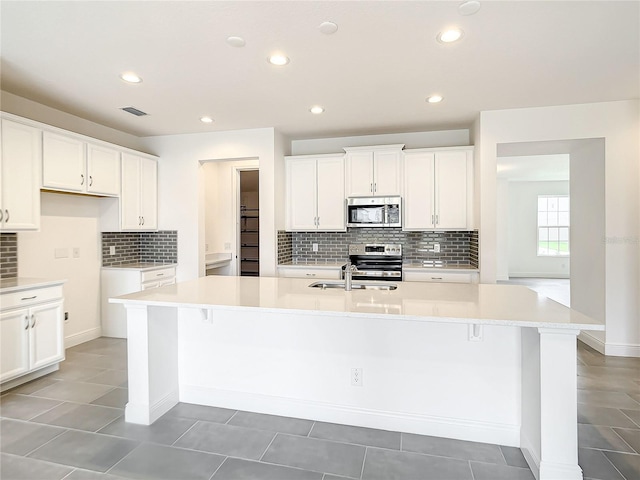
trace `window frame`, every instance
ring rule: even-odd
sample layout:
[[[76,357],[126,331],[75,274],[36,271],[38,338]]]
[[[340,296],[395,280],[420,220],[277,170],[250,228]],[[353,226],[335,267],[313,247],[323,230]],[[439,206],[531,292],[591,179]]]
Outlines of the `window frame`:
[[[564,257],[569,257],[571,249],[570,230],[570,198],[568,194],[537,194],[536,225],[536,255],[539,257],[553,258]],[[562,212],[567,214],[567,223],[560,223],[558,214],[558,220],[555,225],[549,225],[548,221],[543,224],[540,221],[540,213],[547,213],[554,211],[547,208],[543,210],[540,209],[540,199],[556,199],[558,207],[555,211],[558,213]],[[558,246],[554,253],[541,253],[541,242],[547,242],[547,248],[552,241],[556,242]],[[558,229],[558,240],[552,240],[549,239],[551,229]],[[561,199],[567,199],[567,210],[559,210]],[[567,237],[566,241],[560,239],[560,230],[566,229]],[[546,229],[547,233],[547,239],[542,241],[540,233],[542,229]],[[566,242],[567,246],[566,252],[562,251],[559,245]],[[546,252],[550,252],[549,247]]]

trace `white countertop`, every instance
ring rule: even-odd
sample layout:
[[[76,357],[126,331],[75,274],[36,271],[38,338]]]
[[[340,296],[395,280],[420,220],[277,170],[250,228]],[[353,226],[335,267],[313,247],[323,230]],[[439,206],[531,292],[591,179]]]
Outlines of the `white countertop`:
[[[8,293],[37,288],[41,288],[60,285],[66,282],[66,280],[54,279],[31,278],[27,277],[18,277],[16,278],[7,278],[0,280],[0,294]]]
[[[232,259],[232,253],[210,253],[205,255],[205,265],[207,269],[222,267],[230,264]]]
[[[146,271],[150,271],[158,269],[178,266],[174,263],[166,263],[144,262],[133,262],[131,263],[109,266],[103,266],[102,269],[109,270],[131,270]]]
[[[586,330],[604,330],[603,324],[574,310],[568,308],[523,286],[515,285],[427,283],[419,282],[397,282],[398,288],[392,291],[368,290],[355,290],[348,292],[338,289],[319,289],[309,288],[311,281],[306,279],[267,277],[208,276],[190,281],[139,292],[110,299],[111,303],[180,307],[188,307],[220,309],[262,309],[268,311],[288,311],[300,314],[379,318],[397,320],[496,325],[527,327],[567,328]]]

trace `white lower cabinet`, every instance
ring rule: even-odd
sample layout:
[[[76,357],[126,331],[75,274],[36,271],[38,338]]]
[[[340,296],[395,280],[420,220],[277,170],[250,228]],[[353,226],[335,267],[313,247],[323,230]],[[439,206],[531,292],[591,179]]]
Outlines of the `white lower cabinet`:
[[[167,285],[175,284],[176,266],[168,265],[149,267],[128,267],[124,268],[112,267],[103,267],[101,274],[101,317],[102,335],[107,337],[126,338],[127,334],[126,311],[122,305],[109,303],[109,298]]]
[[[336,266],[316,267],[310,266],[278,266],[278,276],[288,278],[303,278],[323,280],[329,279],[334,280],[339,280],[341,275],[341,266]]]
[[[4,383],[25,376],[25,383],[38,375],[26,376],[30,374],[34,374],[45,367],[55,366],[52,370],[58,369],[55,365],[64,359],[64,303],[62,297],[62,285],[58,287],[42,289],[35,288],[2,296],[2,310],[0,310],[0,381],[5,389]],[[15,381],[5,388],[10,388],[23,382]],[[50,372],[45,370],[42,374]]]
[[[447,283],[479,283],[479,273],[476,271],[462,271],[458,272],[449,270],[450,271],[439,271],[434,269],[418,268],[403,268],[403,281],[418,282]]]

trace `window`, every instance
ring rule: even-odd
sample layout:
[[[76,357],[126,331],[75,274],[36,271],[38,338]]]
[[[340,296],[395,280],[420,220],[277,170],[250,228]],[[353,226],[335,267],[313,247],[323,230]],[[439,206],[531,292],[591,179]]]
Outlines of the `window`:
[[[569,255],[569,196],[548,196],[540,195],[538,198],[538,253],[539,256],[558,256]]]

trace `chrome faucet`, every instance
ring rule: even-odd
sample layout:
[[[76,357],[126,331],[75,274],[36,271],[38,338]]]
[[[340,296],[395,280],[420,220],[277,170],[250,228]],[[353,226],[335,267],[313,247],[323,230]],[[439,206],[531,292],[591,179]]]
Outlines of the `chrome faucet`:
[[[352,289],[352,280],[353,272],[356,268],[356,266],[351,264],[351,262],[350,261],[345,264],[345,271],[344,276],[345,284],[345,291],[351,291]]]

